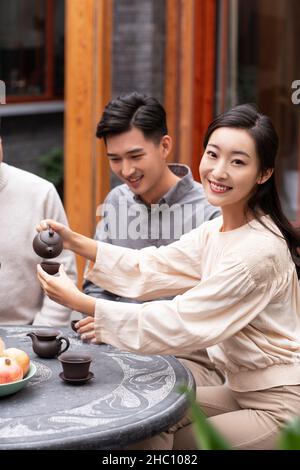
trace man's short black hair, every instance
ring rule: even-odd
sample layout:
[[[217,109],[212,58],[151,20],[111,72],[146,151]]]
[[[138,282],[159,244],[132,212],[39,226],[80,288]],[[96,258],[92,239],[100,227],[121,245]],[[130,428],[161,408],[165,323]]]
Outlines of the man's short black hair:
[[[110,136],[119,134],[130,130],[133,128],[137,128],[142,131],[145,138],[153,140],[158,143],[164,135],[168,133],[166,121],[166,113],[164,107],[153,97],[136,92],[132,92],[128,94],[122,95],[108,103],[97,126],[96,136],[105,140]]]

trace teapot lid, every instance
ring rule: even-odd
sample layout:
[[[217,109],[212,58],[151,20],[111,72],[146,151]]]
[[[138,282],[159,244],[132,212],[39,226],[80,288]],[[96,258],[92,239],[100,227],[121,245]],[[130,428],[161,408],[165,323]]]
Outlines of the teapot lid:
[[[47,230],[43,230],[45,231],[40,232],[39,237],[41,241],[48,245],[55,245],[61,242],[61,238],[60,235],[55,232],[50,228]]]
[[[60,333],[59,331],[51,329],[47,330],[38,330],[34,332],[39,339],[41,338],[45,338],[49,339],[56,338]]]

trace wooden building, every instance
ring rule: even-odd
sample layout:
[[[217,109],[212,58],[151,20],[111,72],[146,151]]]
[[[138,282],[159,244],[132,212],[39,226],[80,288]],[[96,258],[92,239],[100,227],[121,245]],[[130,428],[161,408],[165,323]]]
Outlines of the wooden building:
[[[300,206],[299,175],[300,155],[299,122],[300,106],[293,98],[293,83],[300,79],[300,50],[298,43],[300,24],[300,3],[295,0],[173,0],[77,0],[28,0],[36,7],[44,3],[45,47],[43,53],[47,60],[43,91],[35,98],[11,94],[8,98],[8,107],[20,102],[56,102],[54,71],[56,57],[53,52],[56,11],[63,1],[65,6],[64,107],[64,168],[65,176],[64,201],[70,223],[74,230],[90,235],[94,232],[97,205],[102,202],[110,188],[110,175],[103,144],[95,138],[95,128],[103,108],[114,94],[114,59],[122,54],[122,43],[119,50],[115,38],[123,20],[115,13],[121,9],[128,12],[130,31],[135,30],[137,41],[144,41],[137,24],[152,13],[151,25],[160,25],[155,34],[161,63],[162,77],[161,97],[167,110],[169,131],[175,142],[172,160],[190,165],[195,178],[198,179],[198,167],[202,152],[202,138],[207,125],[214,115],[238,103],[255,102],[263,112],[271,116],[280,136],[281,144],[279,155],[280,167],[279,180],[283,205],[288,216],[294,223],[300,223]],[[41,52],[35,48],[35,60],[42,60]],[[0,19],[0,40],[5,22]],[[138,54],[137,48],[131,47],[132,54]],[[163,29],[161,37],[157,32],[159,28]],[[0,80],[1,76],[1,50],[0,50]],[[135,8],[141,10],[135,17]],[[35,14],[35,23],[40,18]],[[22,0],[11,0],[11,4]]]

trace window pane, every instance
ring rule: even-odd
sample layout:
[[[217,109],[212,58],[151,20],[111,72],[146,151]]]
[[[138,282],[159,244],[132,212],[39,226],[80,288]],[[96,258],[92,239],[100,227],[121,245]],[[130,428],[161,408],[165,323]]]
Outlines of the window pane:
[[[65,33],[64,29],[65,1],[63,0],[55,0],[54,5],[54,97],[63,97],[64,93],[64,47]]]
[[[28,95],[37,96],[45,93],[45,30],[46,0],[11,0],[8,2],[0,2],[0,73],[1,79],[5,81],[6,85],[7,96],[12,95]]]

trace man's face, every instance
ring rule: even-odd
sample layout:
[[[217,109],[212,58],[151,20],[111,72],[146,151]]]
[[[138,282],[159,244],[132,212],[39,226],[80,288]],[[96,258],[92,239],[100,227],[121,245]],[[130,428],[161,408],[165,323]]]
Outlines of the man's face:
[[[171,140],[169,136],[164,136],[159,143],[149,139],[145,139],[143,132],[136,128],[134,128],[129,131],[116,135],[108,137],[106,141],[107,153],[111,169],[121,181],[127,184],[132,192],[141,197],[147,202],[151,202],[160,191],[160,187],[165,173],[166,165],[166,160],[171,148]]]

